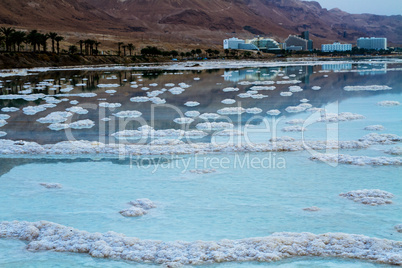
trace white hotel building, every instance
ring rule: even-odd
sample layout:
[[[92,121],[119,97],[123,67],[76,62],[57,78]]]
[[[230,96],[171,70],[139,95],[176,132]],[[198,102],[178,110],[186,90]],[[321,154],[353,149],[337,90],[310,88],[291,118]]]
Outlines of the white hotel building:
[[[338,42],[334,42],[333,44],[323,44],[321,47],[322,52],[326,52],[343,51],[351,51],[352,49],[352,45],[350,44],[342,44]]]
[[[375,38],[377,37],[366,38],[360,37],[362,38],[357,39],[357,47],[360,48],[372,50],[372,49],[376,50],[387,49],[387,38]]]

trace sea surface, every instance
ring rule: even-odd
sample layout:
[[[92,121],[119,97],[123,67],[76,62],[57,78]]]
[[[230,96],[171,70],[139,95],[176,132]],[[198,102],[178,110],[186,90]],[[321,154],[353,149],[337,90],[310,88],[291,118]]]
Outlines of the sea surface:
[[[0,221],[49,221],[94,233],[111,231],[142,239],[169,241],[213,241],[268,236],[276,232],[310,232],[316,234],[336,232],[402,241],[402,234],[393,227],[402,223],[402,165],[375,165],[368,163],[331,163],[311,160],[311,156],[325,151],[285,151],[265,152],[231,151],[227,152],[153,155],[121,155],[91,154],[75,155],[8,154],[3,150],[0,160]],[[271,67],[248,67],[246,62],[237,68],[233,65],[216,69],[199,67],[195,64],[175,69],[171,67],[115,68],[32,71],[29,75],[0,77],[0,109],[14,107],[16,111],[2,110],[1,114],[6,122],[0,129],[0,133],[7,133],[0,139],[35,142],[43,146],[65,141],[82,140],[112,144],[148,144],[155,141],[170,142],[158,137],[118,139],[112,134],[120,131],[131,130],[147,125],[157,130],[197,130],[197,124],[209,121],[197,117],[189,124],[178,124],[173,120],[185,117],[185,112],[214,113],[226,107],[257,108],[257,115],[245,110],[240,114],[223,115],[213,122],[230,122],[242,135],[217,136],[215,131],[207,131],[204,137],[181,139],[185,143],[232,143],[246,145],[269,142],[272,138],[285,137],[299,141],[357,141],[370,133],[402,135],[402,105],[384,106],[380,102],[389,101],[402,103],[402,60],[374,59],[361,61],[347,60],[325,63],[304,62],[278,63]],[[26,250],[26,241],[0,238],[0,267],[149,267],[153,264],[90,257],[85,254]],[[269,263],[235,263],[209,264],[201,267],[388,267],[388,265],[352,259],[312,257],[296,257]],[[72,114],[66,122],[91,119],[92,124],[77,129],[69,128],[56,131],[49,128],[50,124],[36,121],[53,112],[64,111],[74,106],[80,106],[87,111]],[[366,205],[339,196],[339,194],[361,189],[378,189],[393,193],[392,204],[374,206]],[[400,155],[386,154],[387,149],[402,147],[400,141],[384,144],[375,144],[363,149],[336,149],[329,153],[377,158],[398,159]],[[129,202],[141,198],[148,198],[157,205],[142,217],[124,217],[118,212],[130,207]],[[356,118],[335,122],[316,122],[324,113],[353,113]],[[154,90],[162,103],[155,105],[155,99],[144,102],[134,102],[129,99],[140,96],[154,96]],[[55,104],[33,115],[23,109],[29,106],[38,106],[51,102]],[[3,96],[43,94],[56,97],[47,101],[43,98],[8,98]],[[116,116],[119,111],[140,111],[141,116],[129,119]],[[293,113],[287,108],[298,106],[303,103],[312,105]],[[260,98],[238,96],[249,91],[253,94],[267,95]],[[61,188],[49,189],[40,183],[59,183]],[[99,107],[102,102],[121,104],[114,108]],[[299,126],[304,130],[287,132],[286,127]],[[265,113],[274,109],[282,112],[276,117]],[[380,130],[365,130],[366,126],[382,125]],[[169,89],[179,87],[183,89],[180,94],[173,94]],[[274,87],[253,92],[255,86]],[[222,104],[223,99],[234,99],[234,104]],[[312,206],[319,207],[318,211],[303,210]],[[196,106],[185,105],[187,101],[199,102]],[[238,88],[238,91],[223,91],[228,87]],[[279,93],[293,91],[291,96],[283,96]],[[300,119],[297,124],[289,123],[295,119]]]

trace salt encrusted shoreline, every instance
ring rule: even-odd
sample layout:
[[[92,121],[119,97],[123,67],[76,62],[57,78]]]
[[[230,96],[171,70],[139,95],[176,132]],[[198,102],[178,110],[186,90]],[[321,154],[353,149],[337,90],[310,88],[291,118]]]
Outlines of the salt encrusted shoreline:
[[[339,194],[341,196],[354,201],[355,202],[361,203],[367,205],[378,206],[376,205],[392,204],[392,200],[391,200],[394,196],[393,194],[382,190],[376,189],[365,189],[363,190],[357,190]]]
[[[317,154],[309,158],[312,160],[316,160],[324,162],[338,163],[345,164],[358,165],[362,166],[367,165],[381,166],[394,165],[402,165],[402,157],[376,157],[360,156],[356,156],[341,154]]]
[[[367,148],[374,144],[391,144],[402,141],[401,137],[391,134],[382,134],[372,133],[365,136],[358,141],[305,141],[279,140],[267,143],[224,144],[206,143],[184,143],[161,145],[156,145],[106,144],[98,142],[84,141],[66,141],[53,144],[40,145],[34,142],[20,141],[16,141],[5,139],[0,139],[0,154],[6,155],[17,154],[27,154],[38,155],[36,154],[59,155],[94,154],[113,155],[156,155],[179,154],[213,153],[220,152],[263,152],[286,151],[302,151],[308,149],[316,150],[335,149],[358,149]],[[355,157],[350,156],[325,154],[321,155],[315,155],[314,160],[336,161],[343,163],[350,163],[350,157],[360,162],[360,160],[369,161],[367,164],[384,165],[389,164],[400,165],[402,161],[399,157],[381,157],[377,158],[361,156]],[[214,125],[208,125],[209,129],[215,129]]]
[[[59,252],[83,253],[98,258],[107,258],[145,263],[163,264],[172,267],[177,267],[183,265],[197,265],[227,262],[270,262],[298,256],[351,258],[395,265],[402,265],[402,241],[397,241],[375,238],[362,235],[339,233],[314,234],[310,233],[274,233],[268,237],[249,238],[238,240],[203,241],[189,242],[179,241],[167,242],[152,240],[141,240],[137,238],[131,238],[114,232],[100,233],[91,233],[47,221],[33,222],[0,222],[0,238],[10,238],[28,241],[27,249],[31,251],[49,250]]]

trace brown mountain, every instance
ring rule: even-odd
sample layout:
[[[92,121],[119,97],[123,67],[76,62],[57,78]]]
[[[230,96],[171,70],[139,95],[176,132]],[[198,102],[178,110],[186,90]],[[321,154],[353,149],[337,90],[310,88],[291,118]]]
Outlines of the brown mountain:
[[[56,0],[2,0],[0,4],[0,24],[14,25],[47,29],[61,29],[65,31],[77,31],[99,33],[134,38],[150,43],[215,44],[219,46],[224,38],[235,36],[243,38],[261,35],[273,37],[281,41],[290,34],[298,34],[303,31],[308,30],[317,47],[322,43],[336,40],[354,43],[358,37],[365,36],[387,37],[390,45],[402,44],[402,16],[383,16],[367,14],[356,15],[347,13],[337,9],[328,10],[321,7],[317,2],[294,0]]]

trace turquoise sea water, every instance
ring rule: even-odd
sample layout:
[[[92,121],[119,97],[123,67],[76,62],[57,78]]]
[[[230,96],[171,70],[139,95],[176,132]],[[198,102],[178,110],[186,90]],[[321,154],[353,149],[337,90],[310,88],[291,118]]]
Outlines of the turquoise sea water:
[[[232,239],[267,236],[275,232],[310,232],[314,233],[341,232],[402,241],[402,234],[395,231],[394,226],[402,222],[402,185],[401,166],[360,166],[340,164],[334,167],[324,163],[311,161],[309,151],[297,152],[255,153],[221,153],[204,155],[144,156],[121,159],[104,156],[2,156],[0,164],[0,221],[36,221],[45,220],[91,232],[114,231],[132,237],[167,241],[182,240],[186,241]],[[402,86],[401,71],[375,72],[364,75],[357,73],[318,73],[322,66],[317,66],[300,76],[304,90],[289,97],[280,97],[279,92],[286,91],[289,85],[277,86],[276,91],[260,92],[271,96],[262,100],[239,99],[235,95],[245,91],[243,86],[239,92],[225,94],[220,90],[227,86],[236,86],[238,81],[256,81],[264,77],[241,75],[232,80],[221,77],[224,71],[162,75],[155,78],[144,77],[142,84],[159,83],[157,89],[167,82],[184,82],[193,85],[180,96],[166,95],[166,100],[182,109],[212,112],[226,106],[219,102],[225,98],[236,98],[244,108],[260,107],[263,111],[257,125],[264,121],[273,119],[264,113],[271,109],[279,109],[285,117],[278,122],[278,130],[288,125],[286,120],[311,117],[311,113],[286,114],[285,107],[299,104],[301,98],[307,98],[314,107],[327,109],[332,112],[350,112],[364,115],[365,119],[330,124],[316,123],[307,127],[304,138],[308,140],[323,140],[336,132],[340,140],[356,140],[372,132],[402,135],[402,106],[384,107],[376,105],[379,101],[389,100],[402,102]],[[24,242],[0,238],[0,267],[148,267],[151,265],[99,259],[80,254],[26,251]],[[32,140],[44,144],[63,140],[63,132],[54,132],[33,120],[45,116],[48,111],[27,117],[20,112],[12,113],[7,125],[0,129],[9,134],[2,138]],[[232,263],[209,265],[205,267],[380,267],[385,266],[362,261],[305,257],[290,259],[272,263]],[[394,194],[393,205],[366,206],[341,197],[340,193],[360,189],[380,189]],[[137,109],[148,117],[150,107],[145,104],[129,103],[130,97],[144,93],[123,85],[116,94],[108,97],[108,102],[120,102],[124,106],[120,110]],[[127,218],[120,216],[119,211],[129,207],[128,202],[140,198],[149,198],[158,206],[143,217]],[[368,149],[352,150],[340,150],[341,154],[394,157],[383,152],[399,144],[372,146]],[[78,115],[80,119],[92,118],[97,124],[93,129],[75,131],[77,137],[92,140],[98,140],[98,113],[92,111],[86,115]],[[370,92],[365,91],[347,92],[342,88],[348,85],[389,85],[393,90]],[[156,129],[179,128],[172,121],[176,116],[166,111],[156,115]],[[267,142],[272,136],[271,130],[250,134],[249,138],[255,142]],[[39,184],[45,182],[62,184],[62,189],[47,189]],[[384,131],[365,131],[364,127],[379,124],[384,126]],[[300,140],[301,132],[279,132],[278,136],[290,136]],[[215,173],[195,174],[189,170],[215,168]],[[182,104],[189,100],[201,102],[199,107],[188,108]],[[28,104],[3,101],[3,106],[23,107]],[[234,119],[234,123],[244,129],[247,118]],[[313,206],[319,207],[321,211],[311,212],[302,209]],[[62,103],[51,111],[64,110],[66,104]],[[105,89],[94,89],[100,98]],[[323,88],[312,92],[311,87],[317,85]],[[193,77],[202,77],[199,83]],[[97,99],[84,101],[98,103]],[[353,68],[366,67],[353,64]],[[74,73],[80,77],[88,74]],[[277,81],[281,77],[269,78]],[[73,75],[64,72],[62,76]],[[200,141],[208,141],[208,137]]]

